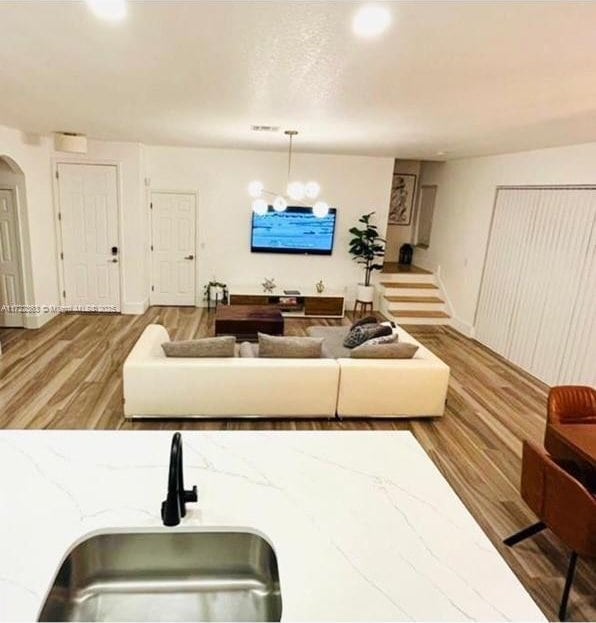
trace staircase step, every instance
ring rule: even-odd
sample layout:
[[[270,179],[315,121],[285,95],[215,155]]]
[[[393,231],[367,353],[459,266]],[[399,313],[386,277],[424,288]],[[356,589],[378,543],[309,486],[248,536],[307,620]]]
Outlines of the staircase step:
[[[384,262],[382,272],[385,273],[399,273],[422,274],[426,274],[430,275],[433,272],[414,265],[405,265],[394,262]]]
[[[403,303],[419,303],[438,304],[442,304],[445,302],[438,297],[432,296],[424,297],[426,296],[386,296],[384,297],[388,302]]]
[[[411,289],[409,288],[418,289],[428,289],[437,290],[438,288],[435,284],[431,283],[427,283],[393,282],[382,281],[380,284],[386,288],[396,289],[401,288]]]
[[[447,319],[451,317],[448,314],[442,311],[413,310],[392,310],[391,314],[399,319],[400,318],[440,318]]]

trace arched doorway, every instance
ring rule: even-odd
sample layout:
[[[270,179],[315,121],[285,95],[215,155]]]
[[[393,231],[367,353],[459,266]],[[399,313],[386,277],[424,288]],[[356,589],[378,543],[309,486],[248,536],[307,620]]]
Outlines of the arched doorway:
[[[25,307],[31,299],[30,284],[30,252],[27,220],[26,215],[26,199],[25,176],[19,165],[11,157],[0,154],[0,327],[23,327],[25,323]]]

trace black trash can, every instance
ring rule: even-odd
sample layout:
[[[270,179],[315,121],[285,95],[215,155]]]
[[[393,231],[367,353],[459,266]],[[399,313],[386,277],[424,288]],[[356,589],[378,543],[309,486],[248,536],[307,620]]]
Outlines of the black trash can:
[[[399,264],[406,265],[411,265],[413,257],[413,248],[411,244],[406,243],[406,244],[401,245],[399,253]]]

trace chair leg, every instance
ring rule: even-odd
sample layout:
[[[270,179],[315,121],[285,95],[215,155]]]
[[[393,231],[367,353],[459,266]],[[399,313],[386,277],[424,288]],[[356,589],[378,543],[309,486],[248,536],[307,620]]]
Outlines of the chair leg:
[[[566,621],[566,613],[569,596],[574,576],[577,560],[577,554],[574,550],[571,554],[568,570],[559,611],[559,617],[560,621]]]
[[[503,542],[504,544],[510,547],[540,532],[546,528],[546,525],[540,521],[514,534],[507,538]]]

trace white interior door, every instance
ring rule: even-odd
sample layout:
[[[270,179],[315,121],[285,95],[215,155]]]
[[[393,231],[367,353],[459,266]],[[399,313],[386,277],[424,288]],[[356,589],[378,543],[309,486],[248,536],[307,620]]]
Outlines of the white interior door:
[[[152,271],[151,304],[156,305],[195,305],[195,281],[196,259],[195,239],[196,223],[196,202],[195,195],[190,193],[154,192],[151,199],[152,245]]]
[[[58,175],[64,287],[64,301],[67,306],[80,306],[91,311],[96,308],[105,311],[120,311],[120,280],[118,214],[117,169],[113,165],[59,164]]]
[[[11,327],[23,326],[22,314],[10,306],[17,306],[23,303],[22,296],[22,288],[20,250],[18,232],[18,225],[14,192],[9,189],[0,189],[0,326]]]

